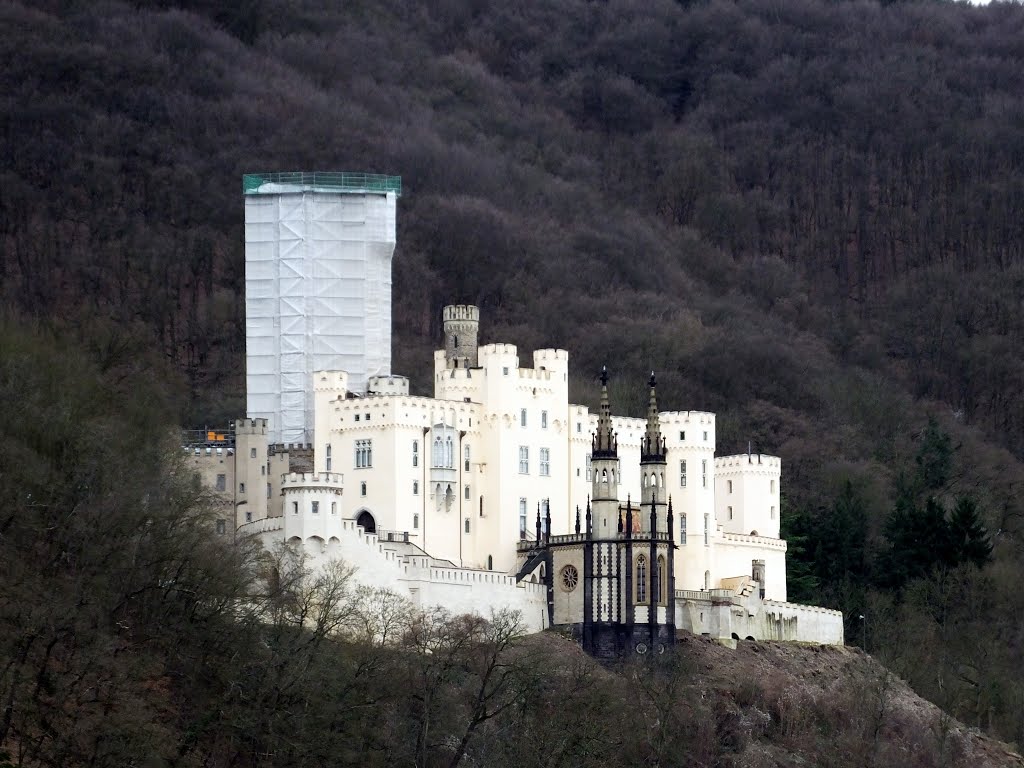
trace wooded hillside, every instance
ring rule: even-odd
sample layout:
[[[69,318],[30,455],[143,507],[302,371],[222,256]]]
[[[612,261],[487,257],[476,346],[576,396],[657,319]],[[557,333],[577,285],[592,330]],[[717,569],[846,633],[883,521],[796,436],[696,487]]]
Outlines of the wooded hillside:
[[[480,0],[352,2],[325,8],[311,0],[255,0],[227,7],[215,2],[0,2],[0,297],[18,321],[39,320],[66,339],[81,340],[99,366],[142,368],[165,389],[170,411],[182,424],[222,423],[244,411],[242,173],[266,170],[349,170],[401,174],[404,186],[394,267],[395,368],[426,394],[442,304],[467,301],[482,306],[484,339],[570,350],[575,401],[593,403],[601,364],[613,369],[615,409],[640,414],[645,372],[656,369],[665,408],[716,410],[720,453],[758,450],[782,456],[792,597],[844,609],[849,641],[865,644],[935,702],[1008,740],[1024,740],[1021,609],[1024,387],[1024,9],[1018,4],[828,2],[821,0],[616,1],[550,0],[518,5]]]

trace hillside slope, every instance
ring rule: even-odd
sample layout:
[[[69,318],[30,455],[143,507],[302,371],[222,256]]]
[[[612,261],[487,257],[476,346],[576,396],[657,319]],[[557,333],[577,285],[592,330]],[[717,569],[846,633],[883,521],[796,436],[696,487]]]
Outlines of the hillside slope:
[[[611,684],[631,691],[639,719],[647,724],[649,744],[658,744],[659,729],[692,728],[687,764],[755,767],[812,765],[817,766],[1022,766],[1024,759],[1010,747],[960,723],[914,693],[906,683],[860,649],[767,642],[740,641],[733,651],[709,639],[682,633],[674,660],[661,660],[655,672],[645,665],[627,666],[608,673]],[[555,658],[562,673],[589,662],[575,644],[548,633],[527,640]],[[712,753],[701,754],[702,745]]]
[[[710,0],[699,3],[555,0],[513,6],[487,0],[353,2],[327,8],[310,0],[256,0],[228,8],[207,0],[85,3],[3,1],[0,13],[0,296],[11,314],[42,320],[107,364],[131,354],[164,361],[160,375],[185,423],[222,423],[242,412],[244,352],[241,174],[261,170],[358,170],[403,175],[394,271],[395,368],[426,393],[442,304],[458,300],[482,305],[484,339],[570,350],[574,400],[594,402],[596,371],[610,364],[616,410],[641,413],[643,375],[656,368],[666,407],[715,410],[720,453],[753,449],[783,456],[793,596],[844,609],[848,633],[890,661],[918,689],[970,722],[1024,741],[1019,580],[1024,490],[1022,247],[1024,240],[1024,8],[1017,4],[827,2],[823,0]],[[922,534],[945,526],[965,498],[978,512],[954,533],[992,537],[993,563],[979,556],[974,569]]]

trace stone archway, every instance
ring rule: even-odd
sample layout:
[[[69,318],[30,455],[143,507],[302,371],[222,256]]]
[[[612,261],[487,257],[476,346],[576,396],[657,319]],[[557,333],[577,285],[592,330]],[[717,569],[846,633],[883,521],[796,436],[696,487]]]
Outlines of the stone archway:
[[[367,510],[362,510],[358,516],[356,521],[358,526],[362,527],[366,534],[376,533],[376,524],[373,515]]]

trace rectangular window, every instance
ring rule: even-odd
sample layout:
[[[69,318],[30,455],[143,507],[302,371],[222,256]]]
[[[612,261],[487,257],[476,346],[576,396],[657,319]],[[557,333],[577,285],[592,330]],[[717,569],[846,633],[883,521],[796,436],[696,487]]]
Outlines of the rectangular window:
[[[464,523],[464,533],[469,535],[470,531],[470,518],[465,518]]]
[[[775,482],[774,480],[770,480],[770,492],[774,494],[775,490]]]
[[[266,472],[266,466],[261,464],[261,476],[265,476]]]
[[[327,472],[331,472],[332,468],[332,458],[328,457],[326,459],[325,469]]]
[[[708,439],[708,433],[709,432],[705,431],[703,433],[703,440],[706,442]]]
[[[293,510],[293,514],[298,514],[298,502],[293,500],[292,504]]]
[[[707,460],[702,460],[702,483],[704,488],[707,488]]]
[[[217,491],[226,491],[226,474],[218,474],[216,477],[216,487],[215,485]]]
[[[418,495],[419,493],[419,482],[414,480],[413,485],[413,495]]]
[[[418,530],[419,528],[419,515],[418,513],[414,513],[413,518],[413,528]]]
[[[576,429],[577,434],[581,433],[581,423],[579,422],[577,422]]]
[[[245,515],[246,522],[252,522],[252,512],[246,512]]]
[[[325,468],[327,472],[330,472],[332,468],[332,448],[330,444],[327,444],[325,451]]]
[[[541,410],[541,429],[548,429],[548,415],[546,410]]]
[[[245,483],[240,483],[239,486],[239,493],[241,494],[245,494],[246,490],[245,485]]]
[[[728,479],[727,484],[728,493],[731,494],[733,493],[733,481]]]
[[[414,468],[419,466],[419,441],[417,440],[412,442],[412,465]]]
[[[728,518],[730,521],[733,520],[733,509],[732,505],[727,507],[728,513]]]
[[[337,502],[331,502],[331,514],[336,516],[337,512]]]
[[[588,482],[592,481],[592,456],[587,454],[586,459],[586,479]]]
[[[681,441],[685,441],[685,431],[680,431],[679,436],[679,440]]]
[[[464,448],[464,471],[469,473],[470,469],[470,448],[467,444]]]
[[[470,487],[471,486],[467,485],[464,488],[464,498],[467,500],[471,499],[470,498]]]
[[[364,498],[367,494],[367,484],[364,480],[360,484],[360,495]]]
[[[545,476],[550,476],[550,463],[549,448],[541,448],[539,454],[539,467],[540,475]]]
[[[506,367],[503,367],[502,371],[504,376],[508,376],[509,374],[509,369],[506,365]]]
[[[527,526],[527,498],[519,498],[519,521],[520,537],[525,537]]]
[[[680,472],[680,488],[687,488],[687,464],[686,460],[681,460],[679,472]]]
[[[216,522],[216,532],[218,535],[222,535],[226,533],[226,521],[222,519],[218,519]]]
[[[257,450],[254,446],[250,451],[250,458],[256,459],[257,455]]]
[[[770,509],[770,519],[774,520],[775,518],[775,507],[773,504]]]
[[[368,439],[355,441],[355,468],[368,468],[372,467],[372,440]]]
[[[520,414],[520,423],[521,427],[527,427],[527,410],[523,407]]]
[[[272,494],[272,487],[270,483],[266,483],[266,495],[268,499],[270,499]]]
[[[522,474],[529,474],[529,449],[525,446],[519,446],[519,472]]]
[[[685,513],[680,515],[680,528],[679,541],[681,545],[685,545],[687,542],[687,517]]]
[[[312,514],[318,514],[319,512],[319,501],[312,501],[311,504],[311,510]]]
[[[704,515],[704,545],[709,547],[710,543],[710,516],[707,512]]]

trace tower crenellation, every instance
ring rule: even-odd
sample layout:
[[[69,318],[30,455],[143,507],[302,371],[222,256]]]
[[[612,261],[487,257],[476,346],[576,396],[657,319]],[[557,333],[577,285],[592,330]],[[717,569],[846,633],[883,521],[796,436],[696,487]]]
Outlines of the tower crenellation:
[[[443,320],[446,368],[478,368],[479,307],[471,305],[448,305],[443,308]]]

